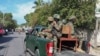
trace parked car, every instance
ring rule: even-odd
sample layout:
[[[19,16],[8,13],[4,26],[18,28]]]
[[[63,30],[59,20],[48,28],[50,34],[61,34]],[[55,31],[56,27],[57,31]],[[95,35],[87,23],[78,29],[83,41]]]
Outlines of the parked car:
[[[31,32],[26,34],[26,37],[24,41],[25,42],[26,52],[25,50],[26,56],[27,56],[27,53],[31,53],[31,55],[38,56],[53,56],[53,41],[52,41],[49,39],[41,38],[41,37],[36,35],[36,32],[40,32],[44,27],[40,26],[37,26],[33,28]]]
[[[4,35],[5,31],[3,28],[0,28],[0,37],[2,37]]]

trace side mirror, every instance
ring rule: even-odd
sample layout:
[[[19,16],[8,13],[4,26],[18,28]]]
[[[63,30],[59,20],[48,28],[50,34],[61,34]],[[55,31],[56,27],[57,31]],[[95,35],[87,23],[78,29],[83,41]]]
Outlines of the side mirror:
[[[25,31],[26,35],[29,35],[29,31],[27,30]]]
[[[28,31],[26,34],[27,35],[29,35]]]

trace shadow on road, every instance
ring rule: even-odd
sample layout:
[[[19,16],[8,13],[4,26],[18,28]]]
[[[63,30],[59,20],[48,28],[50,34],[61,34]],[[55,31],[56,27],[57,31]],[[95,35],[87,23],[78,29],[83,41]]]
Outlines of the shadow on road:
[[[3,48],[7,48],[4,46],[0,46],[0,50],[5,49]]]
[[[18,37],[0,37],[0,44],[11,41],[13,39]]]

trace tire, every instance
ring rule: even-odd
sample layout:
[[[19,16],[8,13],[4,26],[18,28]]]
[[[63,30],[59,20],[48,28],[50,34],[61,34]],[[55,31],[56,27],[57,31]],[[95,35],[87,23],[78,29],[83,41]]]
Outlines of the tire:
[[[24,51],[25,49],[24,53],[25,51],[25,56],[32,56],[27,49],[26,44],[26,42],[24,42]]]
[[[87,53],[91,52],[90,51],[90,47],[87,46],[86,54]]]
[[[25,56],[31,56],[29,52],[27,51],[25,51]]]
[[[83,41],[82,48],[86,53],[89,53],[90,49],[90,47],[88,47],[88,41]]]
[[[39,49],[36,49],[35,51],[35,55],[33,56],[40,56],[40,54]]]
[[[0,33],[0,37],[3,37],[2,33],[1,35]]]
[[[28,51],[26,46],[26,42],[24,40],[24,51],[27,52]]]
[[[24,50],[25,56],[29,56],[27,55],[28,53],[26,46],[26,42],[24,40]]]

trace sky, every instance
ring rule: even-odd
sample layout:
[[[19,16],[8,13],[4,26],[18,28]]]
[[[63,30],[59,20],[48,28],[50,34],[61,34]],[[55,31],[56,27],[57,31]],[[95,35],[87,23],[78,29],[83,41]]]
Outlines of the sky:
[[[24,18],[25,15],[31,12],[34,12],[35,9],[31,8],[36,5],[34,3],[35,0],[1,0],[0,3],[0,11],[2,11],[4,13],[12,13],[13,15],[13,19],[15,19],[19,25],[20,24],[21,24],[26,22]]]
[[[35,0],[0,0],[0,11],[2,11],[4,13],[12,13],[13,15],[13,19],[15,19],[19,25],[27,22],[25,20],[24,17],[25,15],[29,13],[34,12],[35,8],[31,8],[34,6],[35,6],[34,1],[37,1]],[[45,2],[50,1],[48,0],[42,0]]]
[[[0,11],[2,11],[4,13],[12,13],[13,15],[13,19],[15,19],[16,20],[18,24],[26,23],[25,19],[24,18],[25,15],[31,12],[34,12],[35,9],[31,8],[36,5],[34,3],[35,0],[0,0]],[[99,4],[98,2],[97,7],[100,8],[100,3]],[[51,1],[49,0],[43,0],[47,2],[47,1]],[[99,0],[99,1],[100,1],[100,0]]]

